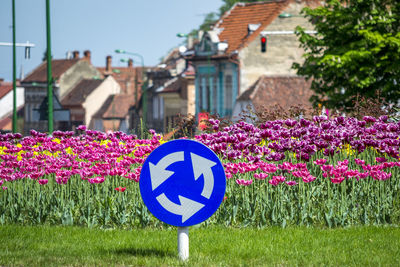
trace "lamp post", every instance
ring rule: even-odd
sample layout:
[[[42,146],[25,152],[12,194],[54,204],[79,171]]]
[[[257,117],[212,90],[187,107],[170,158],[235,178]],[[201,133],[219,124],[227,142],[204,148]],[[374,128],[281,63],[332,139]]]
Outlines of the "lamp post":
[[[143,124],[146,125],[147,107],[147,89],[144,83],[144,59],[142,55],[138,53],[130,52],[120,49],[116,49],[115,52],[121,54],[125,54],[134,56],[139,57],[141,61],[142,71],[142,84],[141,88],[143,92],[142,102],[143,110]],[[135,105],[137,105],[137,89],[139,88],[135,88],[135,93],[136,101]]]
[[[46,0],[46,12],[47,44],[47,86],[48,108],[48,131],[50,135],[53,131],[53,91],[52,84],[53,82],[51,64],[51,42],[50,21],[50,7],[49,0]]]
[[[16,35],[15,14],[15,0],[12,0],[12,37],[13,41],[12,43],[0,42],[0,46],[12,46],[13,48],[13,108],[12,125],[12,129],[13,133],[17,133],[17,106],[16,85],[16,48],[17,46],[21,46],[25,47],[25,58],[30,58],[30,48],[35,46],[33,45],[35,44],[30,44],[28,41],[26,44],[16,43]]]
[[[12,19],[13,39],[13,112],[12,125],[12,129],[13,133],[17,132],[17,110],[16,100],[17,102],[16,95],[16,50],[15,23],[15,0],[13,0],[12,3]]]

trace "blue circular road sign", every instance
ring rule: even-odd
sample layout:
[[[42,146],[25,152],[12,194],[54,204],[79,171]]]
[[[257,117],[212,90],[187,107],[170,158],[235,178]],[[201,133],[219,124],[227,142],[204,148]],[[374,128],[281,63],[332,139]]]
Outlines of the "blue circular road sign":
[[[168,224],[181,227],[194,225],[206,220],[218,209],[224,197],[226,186],[226,181],[225,172],[222,163],[214,152],[202,143],[196,141],[184,139],[180,139],[167,142],[155,149],[147,158],[142,168],[140,178],[140,190],[143,201],[151,213],[160,220]]]

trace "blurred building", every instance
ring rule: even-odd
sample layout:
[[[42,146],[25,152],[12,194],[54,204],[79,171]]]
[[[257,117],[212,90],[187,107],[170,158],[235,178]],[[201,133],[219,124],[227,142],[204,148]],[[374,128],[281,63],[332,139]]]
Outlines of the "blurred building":
[[[292,76],[277,75],[273,76],[263,75],[252,85],[237,98],[234,108],[232,117],[239,118],[241,112],[250,108],[250,110],[261,114],[265,109],[265,108],[270,109],[277,105],[278,105],[286,109],[290,107],[299,106],[306,108],[311,108],[311,104],[309,100],[312,94],[310,88],[311,84],[311,80],[307,81],[302,77],[292,75]]]
[[[195,45],[194,50],[186,52],[186,59],[192,61],[195,69],[196,105],[196,114],[203,112],[217,113],[222,116],[232,117],[238,99],[246,90],[250,90],[252,85],[263,76],[296,76],[295,72],[291,67],[294,62],[302,62],[303,49],[300,48],[294,31],[295,27],[299,25],[311,31],[313,27],[300,13],[303,7],[320,5],[320,1],[314,0],[303,1],[299,0],[273,0],[264,2],[244,3],[237,3],[218,20],[211,30],[201,35],[199,43]],[[296,94],[296,82],[283,88],[290,88],[291,93]],[[266,93],[262,101],[266,103],[273,101]],[[284,96],[286,93],[274,94]],[[284,104],[284,99],[279,100]],[[270,87],[277,89],[282,87]],[[275,78],[270,78],[275,82]]]
[[[62,99],[61,104],[62,106],[70,111],[70,119],[73,129],[81,125],[86,125],[90,129],[94,129],[95,121],[93,117],[101,108],[109,97],[120,93],[121,90],[119,85],[111,75],[104,79],[83,79]]]
[[[147,127],[155,130],[158,132],[168,132],[177,125],[179,115],[186,116],[195,114],[195,104],[194,69],[190,62],[183,57],[178,48],[175,48],[167,55],[157,67],[148,70],[147,75],[149,84],[147,92],[148,98],[146,120]]]
[[[60,103],[82,79],[98,79],[102,77],[100,72],[91,64],[90,51],[85,51],[84,57],[80,58],[78,51],[73,51],[73,58],[59,59],[52,59],[53,91],[56,102]],[[24,134],[27,135],[32,128],[45,133],[48,129],[47,117],[39,114],[44,114],[47,110],[41,110],[40,107],[44,108],[45,99],[47,95],[47,62],[44,61],[21,81],[21,86],[25,88],[24,128]],[[54,130],[71,130],[70,118],[66,117],[66,112],[62,112],[62,106],[59,111],[54,113]]]
[[[0,78],[0,131],[5,132],[12,132],[13,104],[13,82],[4,82],[4,80]],[[23,116],[22,111],[23,113],[24,101],[24,88],[20,86],[19,80],[16,84],[16,96],[17,104],[16,102],[18,118],[19,117]],[[23,124],[20,119],[18,125],[21,127]]]
[[[121,89],[120,93],[108,97],[99,110],[95,115],[95,124],[93,125],[94,129],[104,131],[112,130],[115,131],[132,132],[135,128],[134,123],[140,120],[141,115],[138,111],[142,95],[142,88],[145,82],[145,71],[148,67],[140,66],[134,66],[134,61],[129,59],[125,68],[120,66],[114,67],[112,65],[112,56],[106,56],[106,66],[97,68],[105,77],[112,76],[119,85]]]

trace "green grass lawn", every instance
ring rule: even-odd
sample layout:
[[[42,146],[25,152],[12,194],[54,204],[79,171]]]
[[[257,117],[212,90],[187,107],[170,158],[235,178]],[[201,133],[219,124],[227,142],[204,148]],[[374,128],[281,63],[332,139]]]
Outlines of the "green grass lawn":
[[[400,227],[354,227],[342,229],[327,229],[298,227],[292,228],[267,228],[263,229],[245,228],[240,229],[217,227],[191,227],[189,232],[190,240],[190,260],[182,264],[177,257],[177,233],[176,228],[158,230],[154,229],[118,230],[105,230],[73,227],[23,226],[0,226],[0,266],[162,266],[318,266],[400,266]]]

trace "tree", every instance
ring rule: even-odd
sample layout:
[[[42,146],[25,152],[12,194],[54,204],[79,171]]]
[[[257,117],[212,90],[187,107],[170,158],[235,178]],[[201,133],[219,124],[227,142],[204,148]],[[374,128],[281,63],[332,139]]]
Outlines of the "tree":
[[[330,107],[339,107],[351,110],[352,103],[358,95],[368,98],[372,98],[378,95],[384,98],[387,102],[398,103],[400,96],[400,0],[328,0],[326,5],[315,8],[305,8],[301,11],[315,27],[317,34],[306,34],[304,28],[296,27],[296,33],[302,46],[305,50],[304,63],[294,63],[293,68],[297,70],[297,74],[312,79],[312,89],[315,93],[310,100],[316,105],[320,103]]]

